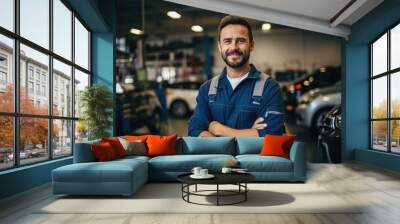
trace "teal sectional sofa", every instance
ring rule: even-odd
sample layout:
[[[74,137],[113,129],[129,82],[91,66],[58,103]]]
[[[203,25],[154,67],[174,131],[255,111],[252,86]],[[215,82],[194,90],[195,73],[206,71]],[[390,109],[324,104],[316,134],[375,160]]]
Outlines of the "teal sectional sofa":
[[[132,195],[142,186],[149,181],[155,182],[168,181],[176,181],[176,177],[181,174],[190,172],[193,167],[199,166],[208,169],[212,172],[217,172],[226,165],[228,160],[236,160],[241,167],[246,169],[256,177],[256,181],[263,182],[306,182],[306,153],[305,144],[301,142],[295,142],[292,146],[290,153],[290,159],[272,156],[258,156],[263,144],[264,138],[260,137],[239,137],[235,138],[229,137],[180,137],[176,143],[177,155],[152,157],[140,156],[128,156],[121,159],[105,162],[96,162],[89,146],[100,141],[93,141],[75,144],[74,163],[52,170],[52,185],[54,194],[81,195]]]

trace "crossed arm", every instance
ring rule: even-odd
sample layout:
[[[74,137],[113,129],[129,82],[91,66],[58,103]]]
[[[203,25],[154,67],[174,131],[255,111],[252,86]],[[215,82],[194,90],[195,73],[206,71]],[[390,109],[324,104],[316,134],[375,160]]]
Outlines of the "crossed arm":
[[[254,122],[252,127],[248,129],[235,129],[228,126],[222,124],[217,121],[212,121],[209,125],[209,127],[207,131],[203,131],[198,135],[201,137],[225,136],[253,136],[258,137],[259,135],[258,131],[267,127],[267,125],[262,117],[260,117]]]
[[[277,83],[273,83],[267,87],[264,91],[269,93],[267,95],[263,94],[263,100],[257,113],[259,117],[256,119],[251,128],[243,129],[236,129],[225,125],[213,120],[208,103],[208,84],[204,83],[200,88],[199,93],[196,99],[197,105],[193,115],[189,121],[188,130],[188,134],[191,136],[209,137],[216,136],[263,136],[268,133],[273,134],[282,134],[283,116],[279,115],[277,116],[272,113],[269,117],[267,111],[274,111],[279,112],[283,110],[283,101],[279,86]],[[267,123],[269,128],[267,129]]]

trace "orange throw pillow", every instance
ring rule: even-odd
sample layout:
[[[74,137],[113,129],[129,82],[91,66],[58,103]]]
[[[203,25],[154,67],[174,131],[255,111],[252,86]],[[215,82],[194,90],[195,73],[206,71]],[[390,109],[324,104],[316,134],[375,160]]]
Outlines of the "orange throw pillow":
[[[263,147],[260,153],[260,155],[265,156],[278,156],[283,157],[287,159],[290,159],[290,149],[294,141],[296,136],[294,135],[285,136],[275,135],[266,135],[264,138],[264,142]]]
[[[91,149],[96,159],[96,160],[101,162],[104,161],[109,161],[117,158],[117,157],[113,148],[111,144],[107,142],[103,142],[103,143],[96,144],[92,144],[91,147]]]
[[[116,154],[117,158],[125,157],[126,155],[126,151],[123,147],[118,138],[114,137],[103,137],[101,140],[101,142],[106,142],[110,143],[110,144],[114,150],[115,154]]]
[[[131,141],[133,141],[140,140],[145,142],[148,136],[146,135],[138,136],[128,135],[127,135],[123,137],[126,138],[124,139]]]
[[[148,156],[155,157],[153,156],[170,155],[176,155],[176,143],[177,135],[175,134],[176,135],[167,136],[163,136],[149,135],[147,138]]]

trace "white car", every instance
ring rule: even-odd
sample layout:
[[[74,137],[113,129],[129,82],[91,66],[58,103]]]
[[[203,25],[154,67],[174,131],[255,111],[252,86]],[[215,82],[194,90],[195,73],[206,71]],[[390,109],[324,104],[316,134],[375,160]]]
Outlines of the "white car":
[[[188,116],[191,111],[194,111],[196,104],[196,98],[199,89],[202,83],[198,82],[181,82],[172,84],[166,88],[167,106],[172,116],[182,118]]]

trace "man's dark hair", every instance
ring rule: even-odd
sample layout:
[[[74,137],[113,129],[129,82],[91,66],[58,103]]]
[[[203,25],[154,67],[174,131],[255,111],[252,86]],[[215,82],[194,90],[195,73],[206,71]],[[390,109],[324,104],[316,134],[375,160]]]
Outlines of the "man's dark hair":
[[[250,42],[253,41],[253,36],[251,27],[249,23],[244,19],[240,17],[231,15],[229,15],[222,18],[219,24],[218,33],[218,42],[220,39],[220,35],[221,31],[225,26],[230,25],[241,25],[246,27],[248,31],[248,34]]]

